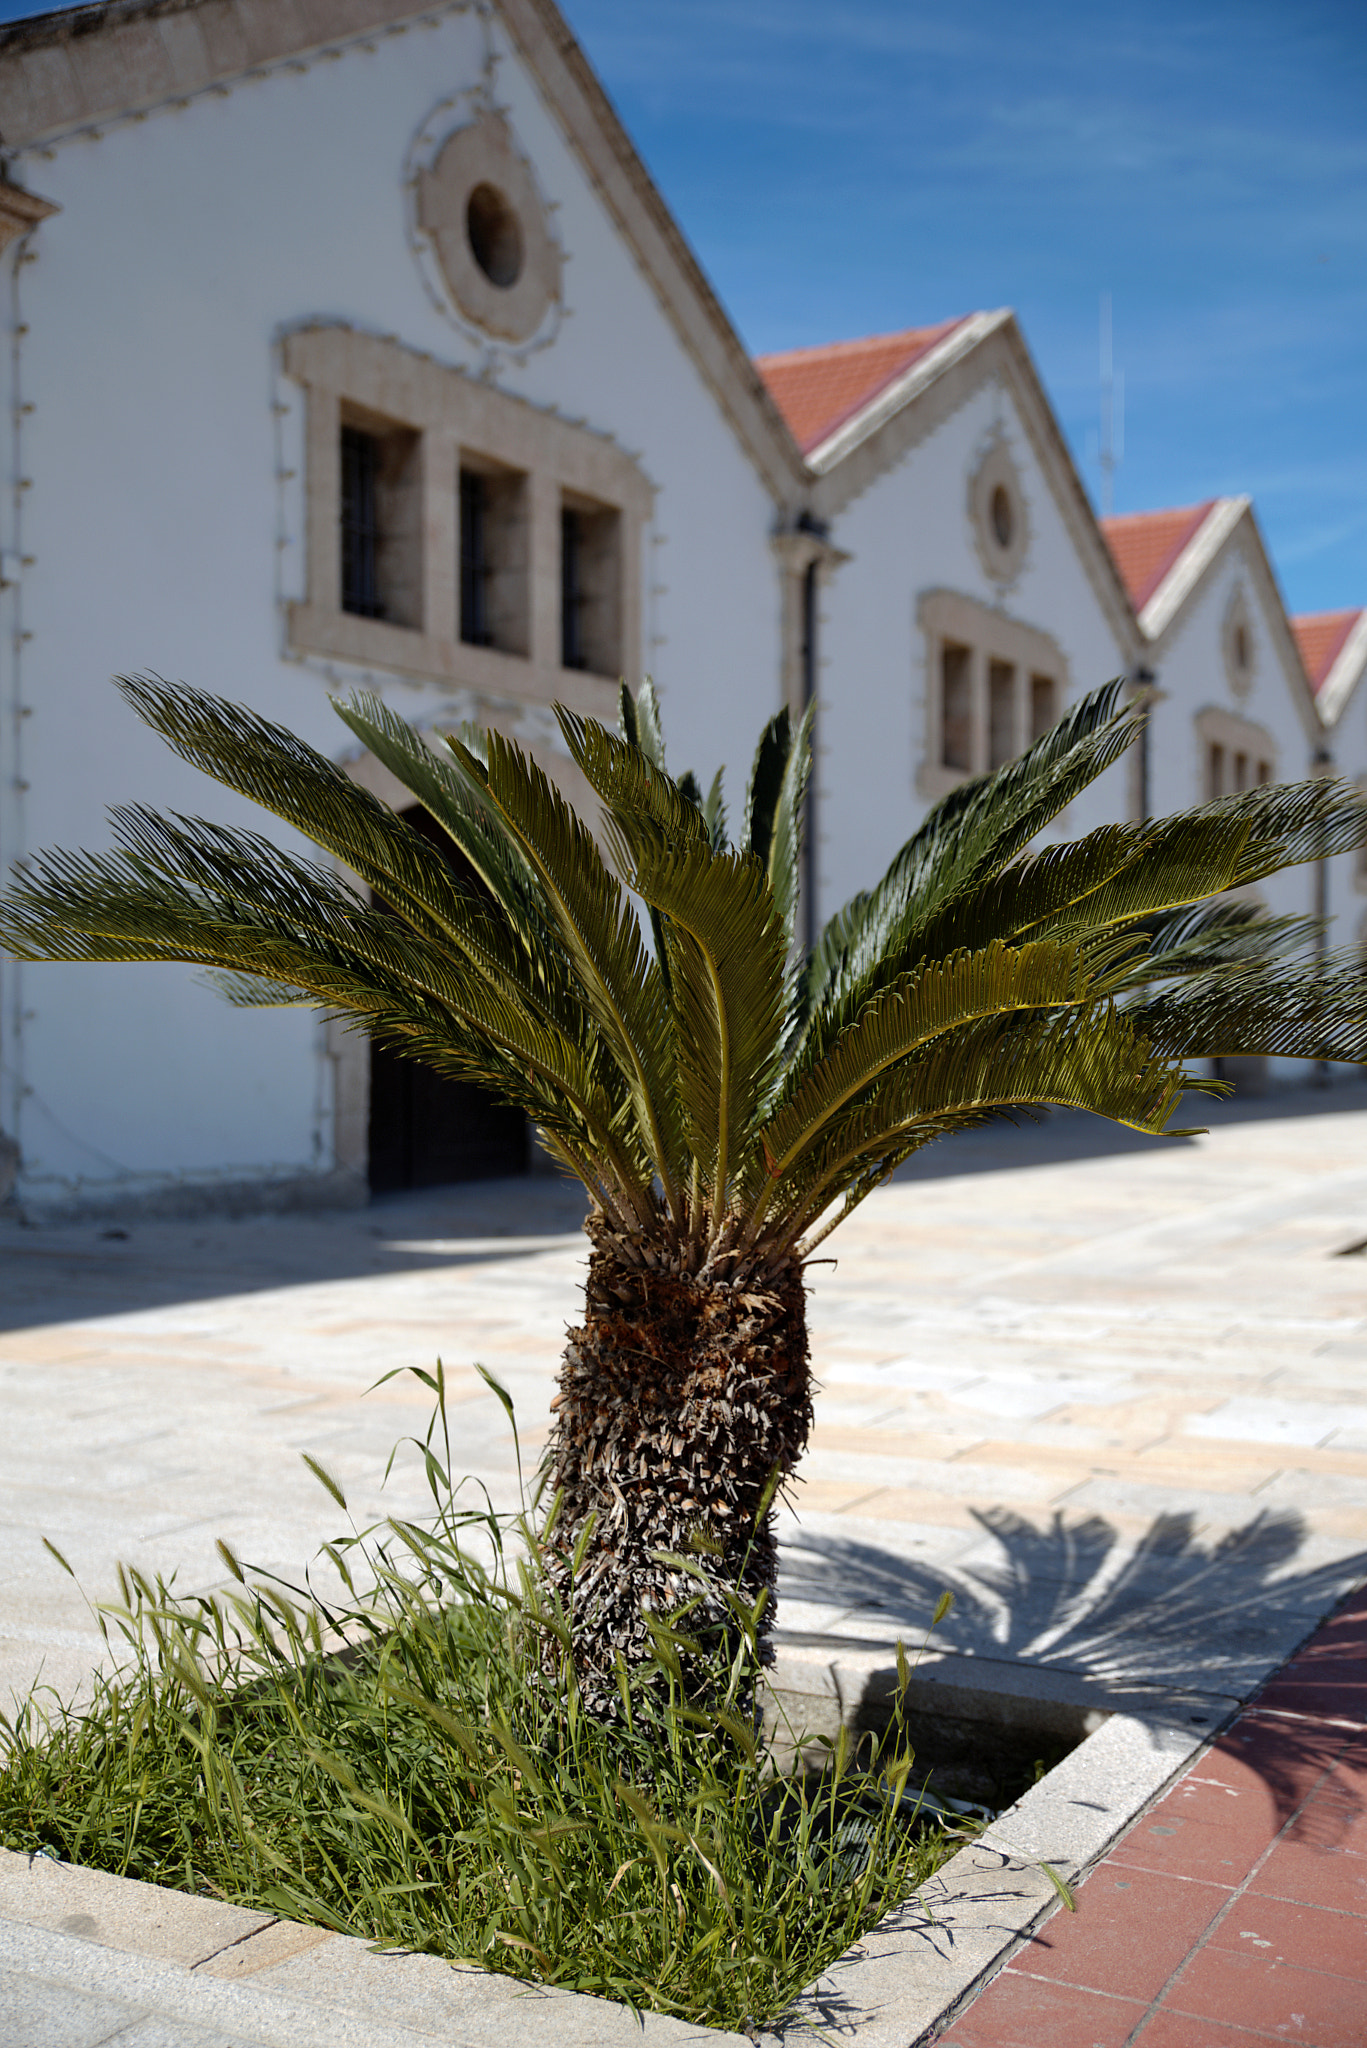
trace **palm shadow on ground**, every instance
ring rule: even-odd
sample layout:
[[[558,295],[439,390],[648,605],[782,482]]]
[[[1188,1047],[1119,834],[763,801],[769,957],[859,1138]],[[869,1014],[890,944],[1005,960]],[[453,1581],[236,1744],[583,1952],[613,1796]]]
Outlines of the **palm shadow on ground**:
[[[972,1511],[987,1539],[980,1554],[951,1564],[901,1555],[868,1541],[799,1527],[790,1531],[782,1551],[781,1592],[785,1600],[827,1610],[842,1643],[881,1648],[900,1636],[912,1654],[925,1638],[937,1602],[946,1589],[955,1595],[950,1617],[928,1637],[932,1650],[1056,1673],[1070,1690],[1083,1680],[1108,1711],[1151,1712],[1164,1693],[1200,1694],[1209,1704],[1212,1731],[1261,1686],[1348,1592],[1367,1578],[1367,1550],[1296,1570],[1307,1537],[1304,1521],[1295,1511],[1265,1512],[1221,1535],[1204,1535],[1192,1513],[1159,1514],[1137,1542],[1127,1542],[1103,1516],[1070,1517],[1058,1511],[1042,1524],[1002,1508]],[[1272,1749],[1258,1766],[1280,1815],[1294,1813],[1304,1797],[1303,1760],[1313,1755],[1318,1729],[1306,1723],[1303,1758],[1288,1764]],[[1335,1807],[1340,1836],[1362,1809],[1362,1797],[1345,1781]],[[800,1642],[801,1632],[786,1633],[780,1600],[779,1637]]]

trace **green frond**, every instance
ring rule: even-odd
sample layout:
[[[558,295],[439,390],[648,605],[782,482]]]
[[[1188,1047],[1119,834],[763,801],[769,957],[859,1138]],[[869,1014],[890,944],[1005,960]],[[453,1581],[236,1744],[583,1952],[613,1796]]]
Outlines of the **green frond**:
[[[730,853],[718,854],[705,842],[671,846],[657,835],[652,843],[642,834],[631,882],[643,900],[662,915],[676,1025],[679,1098],[686,1121],[688,1141],[705,1190],[712,1196],[714,1224],[728,1203],[733,1175],[742,1169],[748,1144],[778,1076],[784,1010],[786,941],[764,873],[757,863]]]
[[[665,1190],[671,1211],[678,1215],[680,1148],[668,1011],[660,970],[646,953],[637,921],[619,883],[606,866],[591,833],[541,771],[511,740],[491,731],[486,771],[459,741],[449,743],[458,761],[486,787],[491,802],[536,872],[583,997],[629,1092],[641,1137]],[[605,734],[621,752],[639,762],[640,754]]]
[[[461,924],[460,906],[468,898],[436,851],[391,810],[327,758],[294,735],[246,708],[150,677],[124,678],[116,685],[138,715],[185,760],[277,816],[347,865],[365,884],[419,928],[448,935]]]
[[[768,1205],[763,1187],[777,1187],[848,1105],[876,1087],[881,1089],[900,1064],[949,1031],[971,1023],[1021,1012],[1067,1008],[1088,1000],[1092,975],[1081,948],[1045,942],[1013,950],[996,940],[984,949],[926,965],[872,998],[823,1059],[790,1068],[778,1107],[761,1132],[763,1159],[752,1168],[748,1190],[759,1222]]]
[[[819,1143],[808,1147],[778,1186],[773,1209],[786,1218],[785,1239],[790,1242],[816,1222],[822,1211],[865,1178],[889,1172],[918,1145],[928,1124],[940,1130],[1008,1108],[1050,1105],[1082,1109],[1156,1136],[1163,1131],[1186,1081],[1170,1058],[1155,1053],[1145,1035],[1112,1004],[1102,1003],[1055,1014],[992,1018],[963,1027],[934,1042],[920,1058],[906,1060],[826,1128]]]
[[[855,1014],[861,1003],[933,950],[910,942],[940,914],[952,918],[959,901],[971,899],[1020,853],[1080,791],[1122,756],[1142,726],[1142,712],[1120,704],[1125,684],[1120,678],[1086,697],[1023,755],[993,773],[958,787],[940,801],[897,855],[877,887],[845,907],[827,929],[806,982],[807,1022],[825,1045]],[[1011,936],[1003,929],[970,930],[966,918],[962,934],[940,950],[980,946],[994,936]]]
[[[509,919],[524,943],[536,943],[538,971],[545,976],[560,957],[554,946],[545,946],[546,908],[533,872],[519,849],[500,827],[481,783],[470,776],[448,750],[444,759],[410,726],[373,695],[359,694],[345,700],[332,700],[337,715],[385,768],[408,790],[439,825]],[[467,731],[463,742],[470,753],[475,734]],[[484,748],[474,757],[484,765]]]
[[[1129,928],[1140,951],[1105,977],[1105,992],[1115,994],[1150,987],[1158,981],[1208,972],[1221,967],[1272,963],[1298,955],[1309,958],[1323,931],[1322,921],[1310,916],[1270,915],[1261,905],[1244,899],[1219,898],[1148,917]]]
[[[254,835],[129,807],[112,814],[124,849],[105,855],[54,853],[39,857],[0,909],[0,934],[19,958],[174,961],[296,989],[320,1005],[366,1022],[366,1028],[458,1078],[482,1081],[603,1162],[628,1199],[644,1200],[651,1168],[622,1127],[620,1100],[605,1089],[597,1047],[529,1010],[513,991],[487,982],[464,960],[388,913],[370,908],[335,876]],[[572,1007],[565,1016],[572,1030],[579,1021]]]
[[[624,741],[639,750],[652,765],[662,772],[666,772],[665,745],[657,694],[652,680],[647,679],[634,699],[625,680],[619,687],[619,730]]]
[[[703,815],[708,834],[709,842],[715,852],[722,853],[729,848],[727,814],[724,793],[724,772],[720,767],[716,772],[703,803]]]
[[[612,821],[629,836],[635,829],[653,827],[669,843],[689,844],[707,841],[709,830],[704,811],[656,761],[597,722],[556,706],[556,715],[570,754],[604,804]]]
[[[811,764],[811,736],[813,712],[809,706],[794,734],[790,713],[782,709],[765,727],[754,759],[745,805],[745,829],[741,849],[759,861],[767,873],[780,919],[792,945],[801,890],[801,858],[805,800]]]
[[[1317,971],[1301,966],[1292,971],[1269,972],[1261,961],[1244,962],[1177,983],[1147,1001],[1130,1005],[1126,1016],[1168,1057],[1192,1058],[1260,1055],[1355,1063],[1367,1062],[1367,974],[1352,956],[1330,956]]]
[[[965,891],[914,932],[908,949],[930,958],[998,936],[1014,941],[1029,935],[1065,937],[1127,925],[1261,879],[1282,867],[1352,849],[1367,840],[1367,800],[1353,785],[1319,780],[1289,785],[1268,785],[1144,824],[1111,825],[1022,860],[972,891]]]

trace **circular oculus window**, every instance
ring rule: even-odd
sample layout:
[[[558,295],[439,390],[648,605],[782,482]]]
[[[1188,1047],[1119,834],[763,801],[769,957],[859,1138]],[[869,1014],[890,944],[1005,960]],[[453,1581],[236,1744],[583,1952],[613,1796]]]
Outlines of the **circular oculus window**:
[[[969,480],[968,508],[978,554],[989,576],[1000,583],[1012,582],[1024,565],[1029,538],[1024,499],[1015,465],[1004,439],[999,436],[992,440]]]
[[[517,215],[503,192],[489,182],[480,182],[471,191],[466,208],[466,229],[471,252],[484,275],[497,289],[508,290],[516,284],[522,272],[524,257],[522,228]]]
[[[517,150],[505,121],[499,115],[487,114],[450,134],[431,165],[419,175],[417,222],[431,240],[443,278],[460,313],[474,325],[496,338],[520,343],[534,335],[561,294],[561,258],[529,165]]]

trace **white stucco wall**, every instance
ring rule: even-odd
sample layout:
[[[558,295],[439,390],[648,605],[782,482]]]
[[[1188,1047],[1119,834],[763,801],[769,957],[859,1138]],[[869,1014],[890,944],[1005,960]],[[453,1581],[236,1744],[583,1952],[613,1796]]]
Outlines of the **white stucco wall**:
[[[1106,617],[1007,388],[994,377],[973,390],[962,406],[840,512],[831,529],[831,540],[852,557],[831,574],[822,602],[820,700],[820,880],[822,916],[829,916],[857,890],[871,886],[930,807],[915,780],[926,751],[928,690],[936,684],[916,609],[923,594],[946,588],[1053,636],[1066,658],[1065,701],[1070,702],[1125,669],[1129,661]],[[1020,481],[1030,529],[1029,547],[1017,580],[1005,589],[988,577],[975,544],[968,503],[969,479],[994,432],[1004,437]],[[1126,813],[1123,763],[1072,805],[1058,827],[1069,835]]]
[[[402,176],[411,137],[442,95],[477,85],[488,56],[476,16],[455,14],[332,60],[288,67],[23,160],[25,182],[63,209],[33,239],[34,260],[20,267],[19,403],[22,535],[7,504],[2,546],[34,558],[4,602],[27,634],[3,694],[22,701],[22,804],[0,820],[5,859],[46,844],[106,845],[105,804],[133,798],[261,825],[264,816],[180,765],[127,712],[107,683],[111,672],[148,669],[253,703],[338,756],[352,743],[326,706],[327,691],[357,678],[283,656],[283,598],[303,593],[303,530],[299,395],[273,372],[274,338],[308,317],[350,323],[473,370],[477,353],[432,302],[406,241]],[[499,375],[503,388],[616,437],[657,486],[655,525],[644,549],[644,652],[664,695],[674,763],[707,771],[726,758],[739,797],[756,729],[778,702],[779,628],[768,494],[525,71],[496,35],[496,95],[555,210],[569,312],[553,344]],[[330,1095],[319,1024],[309,1013],[235,1013],[180,969],[5,966],[0,1124],[21,1141],[30,1198],[125,1178],[307,1173],[331,1164]],[[434,710],[440,687],[366,676],[415,719]]]

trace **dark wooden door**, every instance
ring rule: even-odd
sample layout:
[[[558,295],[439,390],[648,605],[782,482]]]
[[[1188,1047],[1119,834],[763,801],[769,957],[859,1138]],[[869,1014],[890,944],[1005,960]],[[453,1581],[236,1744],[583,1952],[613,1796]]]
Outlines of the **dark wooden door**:
[[[369,1177],[371,1192],[378,1193],[523,1173],[528,1170],[530,1134],[525,1116],[475,1084],[447,1079],[384,1046],[372,1043],[370,1050]],[[458,853],[420,806],[403,814],[455,866]]]

